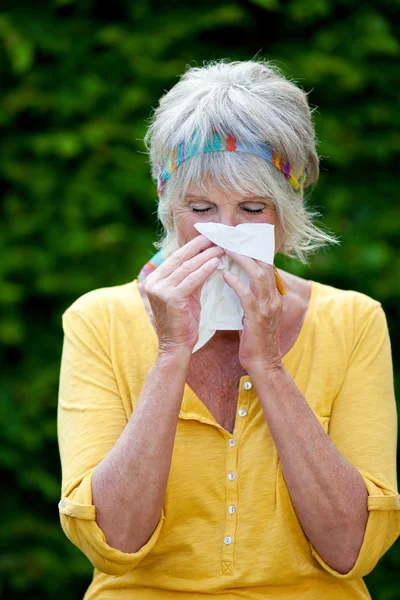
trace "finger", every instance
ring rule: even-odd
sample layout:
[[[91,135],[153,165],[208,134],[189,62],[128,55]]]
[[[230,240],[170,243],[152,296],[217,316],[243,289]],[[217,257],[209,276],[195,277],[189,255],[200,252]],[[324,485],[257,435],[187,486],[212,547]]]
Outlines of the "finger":
[[[217,269],[220,263],[220,259],[216,257],[209,260],[198,269],[192,272],[188,275],[185,278],[175,289],[180,292],[181,292],[184,297],[188,297],[189,296],[205,283],[205,282]]]
[[[193,239],[177,250],[169,257],[153,272],[154,276],[153,279],[162,279],[169,276],[172,273],[185,261],[200,253],[206,249],[215,245],[214,243],[209,240],[203,235],[199,234]]]
[[[225,249],[225,253],[233,259],[238,264],[242,267],[249,277],[251,282],[251,289],[257,297],[262,298],[275,293],[276,289],[277,289],[273,266],[269,264],[233,252]]]
[[[213,246],[207,249],[195,256],[183,262],[165,281],[170,285],[177,286],[191,273],[197,270],[209,260],[216,257],[221,258],[224,254],[224,250],[218,246]]]
[[[254,308],[254,304],[256,299],[251,289],[246,285],[235,275],[226,269],[222,270],[222,276],[226,283],[230,286],[240,299],[242,306],[245,312],[249,312]]]
[[[280,275],[276,266],[272,264],[275,279],[276,287],[278,291],[282,296],[287,294],[285,293],[287,293],[282,279]],[[257,259],[254,259],[256,263],[263,267],[266,263]]]
[[[263,265],[267,266],[266,263],[261,263],[261,262],[247,256],[242,255],[229,250],[225,250],[225,253],[229,256],[238,264],[244,269],[247,274],[251,279],[261,275],[263,271]]]

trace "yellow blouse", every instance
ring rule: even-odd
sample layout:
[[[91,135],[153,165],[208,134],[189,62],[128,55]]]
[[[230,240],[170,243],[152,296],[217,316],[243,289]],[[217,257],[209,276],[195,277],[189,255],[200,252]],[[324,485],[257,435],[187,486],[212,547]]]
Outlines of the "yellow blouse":
[[[94,468],[115,444],[133,412],[145,378],[158,353],[157,337],[148,317],[138,289],[138,280],[122,285],[94,290],[78,298],[63,314],[64,339],[60,375],[58,420],[62,475],[62,497],[59,503],[61,525],[68,538],[83,551],[96,569],[84,600],[157,600],[161,599],[194,600],[222,596],[226,600],[266,600],[273,597],[288,600],[343,600],[371,598],[362,579],[400,535],[400,497],[397,492],[396,465],[397,422],[390,343],[385,314],[380,303],[356,291],[346,291],[313,281],[311,297],[306,317],[296,343],[283,358],[284,365],[339,451],[361,472],[368,490],[369,517],[363,542],[355,567],[347,574],[340,574],[324,562],[303,532],[295,512],[282,473],[280,461],[255,390],[248,375],[240,378],[237,415],[233,435],[222,428],[187,384],[178,421],[170,473],[163,508],[158,525],[148,542],[136,553],[125,553],[110,547],[95,520],[95,507],[92,503],[91,479]]]

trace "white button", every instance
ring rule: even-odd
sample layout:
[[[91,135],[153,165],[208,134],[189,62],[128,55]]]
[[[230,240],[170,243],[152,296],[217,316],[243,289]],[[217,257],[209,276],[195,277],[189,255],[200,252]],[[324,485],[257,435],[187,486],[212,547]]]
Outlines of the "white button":
[[[228,440],[230,441],[228,442],[231,447],[235,446],[236,442],[235,439],[232,438]]]
[[[243,408],[240,408],[238,412],[239,416],[243,417],[247,415],[247,410]]]
[[[229,536],[226,536],[224,539],[224,543],[227,545],[231,544],[232,540],[233,539]]]
[[[65,507],[65,503],[66,504],[64,499],[62,499],[60,503],[60,507],[63,508]]]
[[[237,509],[235,505],[230,505],[228,509],[228,510],[230,514],[234,514],[235,513]]]
[[[236,478],[236,473],[234,472],[229,472],[228,475],[228,479],[232,481],[233,480]]]
[[[400,506],[400,494],[397,498],[397,502]]]
[[[246,381],[245,383],[244,381],[243,388],[246,390],[250,390],[252,387],[252,383],[248,381]]]

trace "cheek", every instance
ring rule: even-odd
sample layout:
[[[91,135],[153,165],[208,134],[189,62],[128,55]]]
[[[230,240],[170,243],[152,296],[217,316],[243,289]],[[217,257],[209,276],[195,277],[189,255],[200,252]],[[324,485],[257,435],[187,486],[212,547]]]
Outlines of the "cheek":
[[[263,217],[262,222],[267,223],[274,225],[275,249],[275,253],[278,252],[282,242],[282,231],[276,210],[268,210],[262,215]]]
[[[275,226],[275,253],[279,252],[280,249],[282,245],[282,239],[283,241],[282,235],[282,231],[280,227],[276,225]]]
[[[262,215],[263,219],[263,222],[275,225],[275,229],[276,228],[277,222],[277,214],[275,210],[268,210]]]
[[[200,234],[194,226],[195,222],[199,222],[199,215],[191,212],[182,211],[182,212],[177,211],[177,212],[174,216],[174,221],[179,245],[183,245],[187,243],[196,237]]]

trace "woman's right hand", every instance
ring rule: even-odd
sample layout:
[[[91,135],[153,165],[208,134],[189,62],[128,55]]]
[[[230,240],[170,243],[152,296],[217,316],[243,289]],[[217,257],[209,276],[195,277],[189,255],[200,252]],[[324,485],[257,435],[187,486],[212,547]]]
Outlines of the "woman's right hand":
[[[224,253],[223,249],[215,245],[202,235],[198,235],[171,255],[154,271],[146,277],[144,288],[153,312],[155,327],[158,335],[160,352],[167,353],[185,349],[192,351],[198,340],[198,332],[200,316],[200,299],[202,286],[211,274],[215,272]]]

